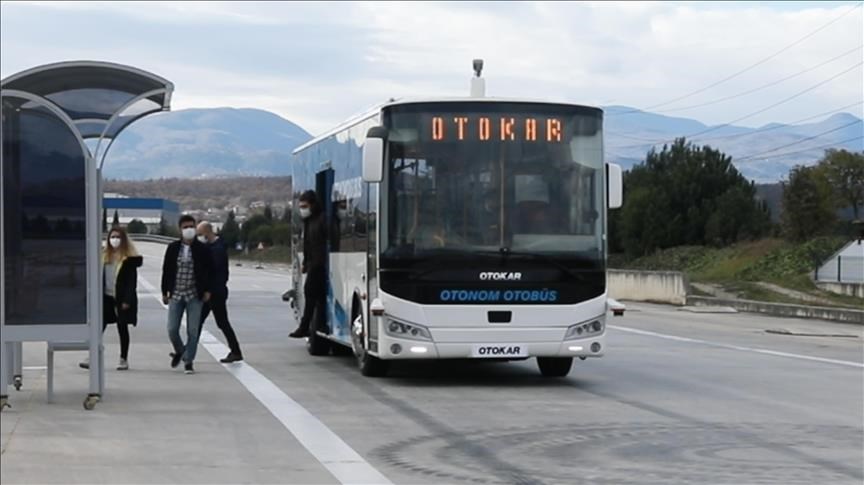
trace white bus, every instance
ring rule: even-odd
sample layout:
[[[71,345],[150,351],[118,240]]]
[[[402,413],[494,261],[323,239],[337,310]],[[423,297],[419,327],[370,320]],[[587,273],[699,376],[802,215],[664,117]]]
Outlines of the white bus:
[[[605,349],[607,209],[621,206],[621,167],[604,163],[601,109],[571,104],[483,97],[478,68],[470,98],[392,100],[295,149],[293,162],[294,307],[299,319],[303,309],[302,241],[297,199],[303,191],[313,189],[323,202],[329,230],[327,327],[314,329],[306,344],[311,354],[354,353],[364,376],[385,375],[390,361],[402,359],[536,359],[544,376],[566,376],[574,358],[601,357]]]

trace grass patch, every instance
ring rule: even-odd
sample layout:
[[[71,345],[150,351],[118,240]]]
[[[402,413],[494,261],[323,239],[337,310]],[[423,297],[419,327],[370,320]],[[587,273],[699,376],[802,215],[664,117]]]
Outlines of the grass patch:
[[[807,304],[807,303],[789,296],[777,293],[766,288],[764,288],[752,282],[744,281],[738,281],[736,282],[728,282],[722,286],[729,291],[739,294],[742,299],[766,302],[774,303],[793,304]]]
[[[766,282],[826,299],[835,305],[860,308],[864,305],[864,299],[843,295],[839,295],[819,290],[811,279],[810,274],[816,266],[827,259],[849,241],[844,237],[822,237],[798,244],[776,239],[767,239],[736,244],[725,248],[716,248],[700,246],[685,246],[672,248],[632,260],[619,257],[609,266],[627,269],[680,271],[686,273],[691,281],[717,284],[733,292],[740,293],[742,298],[779,303],[812,304],[757,286],[755,282]]]

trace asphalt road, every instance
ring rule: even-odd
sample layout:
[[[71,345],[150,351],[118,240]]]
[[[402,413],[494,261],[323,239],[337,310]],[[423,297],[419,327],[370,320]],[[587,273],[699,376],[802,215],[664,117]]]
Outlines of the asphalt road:
[[[215,361],[225,347],[206,334],[193,377],[168,369],[165,310],[142,285],[142,323],[133,331],[129,373],[108,370],[108,392],[94,412],[80,410],[87,377],[74,365],[81,356],[66,352],[58,362],[58,404],[45,405],[41,387],[45,353],[30,345],[25,356],[25,392],[10,395],[14,408],[2,413],[3,483],[42,483],[368,483],[387,480],[393,483],[538,484],[604,483],[795,484],[861,484],[864,480],[864,362],[861,327],[817,321],[784,319],[745,314],[696,314],[670,307],[632,304],[625,317],[610,319],[607,353],[604,358],[577,363],[567,379],[542,379],[533,361],[509,363],[435,362],[396,366],[388,379],[362,378],[350,357],[310,357],[301,343],[286,336],[296,326],[288,305],[279,299],[289,280],[284,272],[233,266],[229,310],[247,360],[241,366],[222,366]],[[145,255],[142,279],[157,286],[163,246],[139,244]],[[116,332],[106,332],[109,365],[117,359]],[[767,333],[769,329],[842,336],[805,337]],[[211,320],[205,328],[221,341],[225,341]]]

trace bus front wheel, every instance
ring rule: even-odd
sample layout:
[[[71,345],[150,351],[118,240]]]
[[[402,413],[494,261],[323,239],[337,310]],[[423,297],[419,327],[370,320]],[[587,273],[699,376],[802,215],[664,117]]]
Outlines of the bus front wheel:
[[[545,377],[564,377],[568,375],[572,367],[573,359],[569,357],[538,357],[537,361],[541,374]]]
[[[352,322],[352,345],[359,369],[362,375],[368,377],[385,377],[389,367],[388,362],[382,360],[368,353],[364,345],[365,335],[365,327],[362,314],[355,316]]]

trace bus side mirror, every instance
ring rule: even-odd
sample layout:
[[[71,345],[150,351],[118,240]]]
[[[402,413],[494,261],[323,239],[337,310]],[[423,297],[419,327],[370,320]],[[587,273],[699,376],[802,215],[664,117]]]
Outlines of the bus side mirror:
[[[369,129],[363,148],[363,155],[362,178],[364,182],[371,183],[379,183],[383,180],[384,162],[385,140],[387,132],[383,127],[377,126]]]
[[[623,203],[623,179],[621,166],[613,163],[606,163],[607,173],[607,183],[608,205],[608,209],[616,209],[622,207]]]

